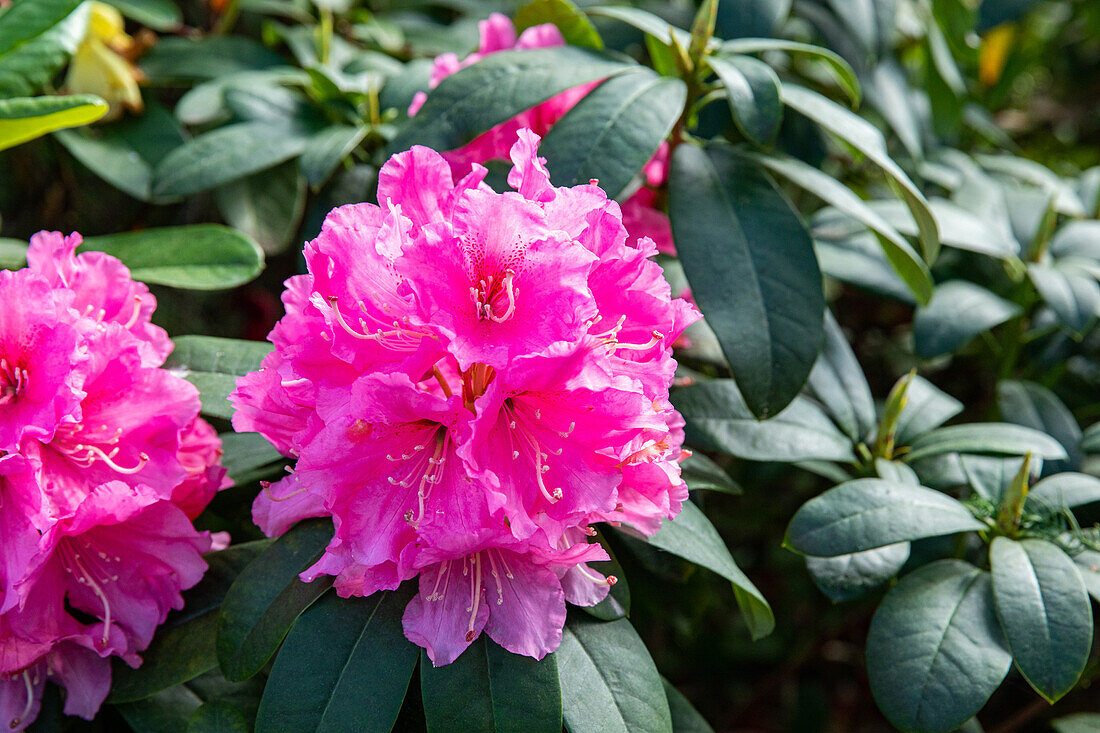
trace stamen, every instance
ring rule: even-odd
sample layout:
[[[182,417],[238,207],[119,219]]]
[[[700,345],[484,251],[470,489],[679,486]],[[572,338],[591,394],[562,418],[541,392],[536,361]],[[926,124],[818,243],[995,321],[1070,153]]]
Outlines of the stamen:
[[[116,472],[129,475],[135,474],[142,470],[149,460],[149,456],[143,452],[139,454],[139,461],[137,465],[133,467],[123,467],[116,463],[113,459],[120,449],[116,446],[110,453],[106,453],[97,446],[79,444],[75,447],[77,451],[86,451],[93,456],[104,462]]]
[[[142,299],[141,296],[134,296],[133,300],[134,302],[134,308],[131,315],[123,327],[128,330],[134,326],[138,321],[140,316]]]
[[[471,584],[471,606],[466,609],[471,613],[465,638],[466,642],[472,642],[477,634],[474,630],[474,627],[480,603],[481,579],[481,562],[480,555],[475,555],[472,563],[474,566],[475,574]]]
[[[664,337],[660,332],[655,330],[651,332],[652,337],[649,341],[642,344],[626,344],[614,342],[611,351],[624,350],[643,351],[653,347],[660,343]]]
[[[304,486],[281,497],[274,496],[270,490],[272,483],[268,481],[261,481],[260,484],[263,491],[270,500],[274,502],[279,502],[286,501],[299,495],[305,492],[308,489]]]

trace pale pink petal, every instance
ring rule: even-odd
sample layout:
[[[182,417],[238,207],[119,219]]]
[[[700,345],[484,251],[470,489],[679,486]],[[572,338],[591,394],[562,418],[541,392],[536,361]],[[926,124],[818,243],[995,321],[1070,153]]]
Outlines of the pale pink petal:
[[[487,550],[482,564],[495,568],[500,584],[487,583],[487,594],[490,601],[490,616],[485,628],[490,637],[506,649],[514,653],[539,659],[559,648],[566,615],[565,599],[560,582],[554,572],[545,566],[535,565],[522,555],[506,550],[497,551]]]
[[[471,572],[463,573],[463,568],[467,561],[463,559],[444,562],[421,571],[419,582],[419,593],[410,601],[403,615],[404,633],[409,640],[425,649],[434,666],[439,667],[453,662],[479,635],[489,619],[490,610],[484,589]]]

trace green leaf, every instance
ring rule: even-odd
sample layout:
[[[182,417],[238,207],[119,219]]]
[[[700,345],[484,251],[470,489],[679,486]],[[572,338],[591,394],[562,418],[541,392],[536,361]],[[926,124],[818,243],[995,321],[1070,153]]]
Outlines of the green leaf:
[[[933,198],[928,201],[929,208],[937,224],[942,244],[1004,260],[1016,260],[1019,253],[1019,245],[1009,232],[1005,232],[990,222],[946,199]],[[919,227],[911,212],[903,202],[891,200],[872,201],[868,205],[900,232],[907,236],[919,236]]]
[[[760,592],[736,564],[716,529],[702,511],[691,501],[684,501],[681,513],[672,520],[664,519],[660,530],[656,534],[643,538],[651,545],[705,567],[721,575],[733,584],[735,596],[753,638],[757,639],[767,635],[774,629],[775,620],[769,605]]]
[[[141,653],[142,665],[137,669],[132,669],[117,659],[112,666],[112,681],[111,702],[131,702],[147,698],[156,693],[188,681],[217,667],[215,640],[217,632],[217,613],[206,613],[185,623],[160,627],[150,647]]]
[[[378,731],[384,733],[390,731],[398,714],[419,655],[418,648],[405,638],[401,622],[402,614],[411,594],[411,584],[402,591],[377,593],[367,598],[342,598],[329,593],[305,611],[290,631],[274,664],[261,700],[256,725],[257,733],[274,733],[278,731]],[[363,704],[363,693],[369,689],[370,704]]]
[[[285,125],[268,122],[242,122],[225,126],[196,137],[171,151],[156,167],[152,191],[155,196],[163,197],[188,195],[209,189],[269,168],[299,155],[305,150],[309,137],[302,133],[293,131]]]
[[[1058,319],[1075,337],[1080,338],[1091,328],[1100,313],[1100,284],[1085,270],[1070,263],[1055,263],[1051,265],[1028,263],[1027,275],[1045,303],[1053,310]]]
[[[517,34],[530,27],[546,23],[551,23],[558,27],[567,45],[597,49],[603,49],[604,45],[599,33],[586,16],[571,0],[533,0],[516,11],[514,20]]]
[[[223,226],[211,224],[198,224],[188,226],[157,228],[85,239],[81,249],[105,252],[118,258],[129,267],[135,280],[193,290],[215,290],[235,287],[250,281],[263,269],[263,254],[257,244],[243,234]]]
[[[559,186],[571,186],[597,179],[611,198],[618,198],[650,159],[680,116],[687,95],[683,81],[660,76],[642,66],[607,80],[584,97],[551,128],[540,145],[539,153],[546,157],[552,181]]]
[[[985,331],[1020,315],[1020,306],[997,296],[985,288],[963,280],[952,280],[936,286],[931,300],[927,306],[918,309],[914,317],[913,329],[915,352],[926,359],[951,353]]]
[[[835,422],[855,444],[866,440],[877,424],[875,406],[869,385],[843,332],[830,311],[826,310],[825,323],[825,344],[808,380],[809,390]]]
[[[783,106],[780,100],[779,79],[775,72],[765,63],[748,56],[726,55],[708,57],[707,62],[723,84],[734,122],[745,137],[758,145],[768,145],[776,138],[782,119]]]
[[[957,559],[935,561],[903,577],[885,598],[873,617],[867,642],[867,669],[871,690],[881,710],[894,725],[906,731],[937,733],[955,728],[977,713],[1007,674],[1012,662],[996,620],[989,574]]]
[[[101,99],[91,95],[70,95],[0,99],[0,150],[15,146],[53,131],[89,124],[105,115],[109,106]]]
[[[1088,428],[1084,431],[1080,442],[1080,446],[1081,451],[1087,454],[1093,454],[1100,453],[1100,423],[1096,423]]]
[[[399,132],[389,146],[390,152],[399,152],[417,144],[442,151],[455,149],[469,142],[481,133],[567,89],[618,74],[634,66],[606,53],[566,46],[494,53],[446,78],[430,93],[422,109]]]
[[[192,714],[202,706],[203,702],[201,698],[185,686],[179,685],[165,690],[145,699],[135,702],[116,705],[115,709],[134,730],[144,733],[186,733],[188,722]]]
[[[231,704],[225,701],[210,701],[203,704],[191,717],[188,722],[187,733],[249,733],[250,728],[244,713]]]
[[[729,476],[727,472],[704,454],[696,452],[692,454],[680,463],[681,471],[681,477],[688,486],[689,490],[710,490],[728,494],[737,495],[743,493],[741,487]]]
[[[1004,537],[996,537],[990,547],[990,559],[997,614],[1017,667],[1035,690],[1052,704],[1074,687],[1088,659],[1092,642],[1093,619],[1088,593],[1073,560],[1054,544],[1041,540],[1028,539],[1017,541]]]
[[[231,182],[215,189],[215,199],[227,223],[254,239],[267,254],[277,254],[286,250],[297,234],[306,201],[306,182],[296,162],[288,161],[269,169]]]
[[[565,727],[571,733],[584,733],[595,730],[607,733],[629,733],[633,731],[659,733],[672,731],[671,717],[660,677],[646,647],[627,619],[605,622],[578,618],[570,620],[563,631],[562,644],[555,654],[561,683]]]
[[[222,464],[236,484],[244,483],[244,478],[265,468],[277,469],[285,458],[259,433],[234,433],[221,434],[223,454]]]
[[[329,178],[342,161],[350,155],[366,136],[367,128],[361,126],[341,125],[334,125],[323,130],[310,138],[299,161],[302,172],[311,187],[316,190]]]
[[[110,5],[114,6],[124,15],[148,27],[158,31],[168,31],[176,29],[182,24],[183,18],[180,7],[170,0],[104,0]]]
[[[826,230],[818,228],[815,215],[814,232],[814,247],[822,272],[832,278],[908,304],[915,304],[916,300],[912,288],[899,277],[896,270],[883,254],[881,242],[871,231],[865,231],[856,235],[834,238],[828,236]]]
[[[716,145],[704,149],[687,143],[677,147],[671,162],[669,212],[678,253],[697,303],[719,341],[747,405],[757,417],[773,416],[789,404],[803,387],[822,345],[824,301],[821,276],[808,233],[797,211],[762,170],[739,159],[729,148]]]
[[[919,227],[921,244],[925,261],[934,262],[938,253],[940,242],[936,224],[925,197],[889,155],[881,132],[871,124],[823,96],[799,86],[785,83],[781,89],[782,98],[784,103],[817,123],[863,154],[886,174],[891,184],[910,208]]]
[[[764,154],[745,151],[741,153],[771,171],[819,198],[870,229],[878,240],[884,254],[897,274],[907,285],[921,303],[927,303],[932,294],[933,283],[928,265],[896,229],[846,186],[824,172],[793,157],[776,154]],[[815,225],[815,237],[820,233]]]
[[[210,36],[196,40],[180,37],[161,38],[155,46],[141,60],[140,67],[152,85],[194,80],[206,80],[233,73],[266,69],[285,65],[283,59],[257,42],[244,36]]]
[[[442,733],[448,731],[502,733],[507,732],[558,733],[561,729],[562,693],[555,653],[539,661],[510,653],[491,641],[483,634],[452,663],[441,667],[434,667],[424,652],[421,656],[421,685],[425,717],[429,731]]]
[[[910,553],[910,542],[901,542],[860,552],[828,557],[807,556],[804,560],[816,586],[835,603],[858,598],[873,590],[895,576],[908,560]]]
[[[671,38],[675,38],[677,43],[685,50],[689,47],[691,40],[690,34],[686,31],[669,23],[662,18],[648,11],[628,6],[597,6],[583,9],[587,15],[614,19],[632,26],[646,33],[667,46]]]
[[[239,71],[218,76],[195,85],[182,95],[174,108],[174,112],[179,121],[189,125],[201,125],[229,118],[231,114],[225,98],[228,91],[236,88],[259,87],[268,88],[284,84],[307,85],[310,79],[308,74],[301,69],[287,66],[275,66],[268,69]]]
[[[226,594],[220,610],[217,640],[217,655],[223,673],[230,681],[241,681],[254,675],[266,664],[300,614],[329,589],[332,577],[324,577],[307,584],[299,580],[297,575],[316,562],[332,537],[331,523],[321,520],[308,520],[295,526],[245,568]]]
[[[876,472],[879,477],[891,482],[911,485],[916,486],[920,486],[920,480],[915,471],[906,464],[882,458],[876,458],[874,462]]]
[[[721,46],[721,52],[727,54],[764,53],[774,51],[781,51],[792,54],[807,55],[825,62],[829,67],[841,88],[851,99],[853,106],[857,106],[860,101],[860,87],[858,79],[853,69],[841,56],[824,47],[777,38],[742,38],[724,42]]]
[[[1054,206],[1057,212],[1070,216],[1081,217],[1088,215],[1079,197],[1069,184],[1048,168],[1034,161],[1008,154],[978,155],[974,159],[985,169],[995,173],[999,173],[1042,188],[1048,195],[1053,197]]]
[[[788,528],[784,544],[797,552],[818,557],[831,557],[859,552],[905,541],[985,529],[986,525],[975,518],[962,503],[940,492],[920,486],[892,482],[876,478],[866,478],[847,482],[827,491],[804,504],[793,517]]]
[[[183,376],[199,389],[204,414],[230,419],[235,410],[227,398],[236,387],[237,378],[259,369],[263,359],[273,348],[269,343],[201,336],[184,336],[176,339],[174,350],[165,363],[166,367],[180,370]]]
[[[1062,459],[1066,457],[1065,450],[1057,441],[1044,433],[1025,427],[1003,423],[974,423],[938,428],[920,436],[911,443],[911,450],[904,458],[910,463],[920,458],[951,453],[967,453],[1013,455],[1024,455],[1029,452],[1043,459]]]
[[[67,61],[85,35],[88,19],[89,6],[81,7],[80,0],[26,0],[12,4],[0,14],[0,97],[17,96],[30,96],[48,84]]]
[[[919,436],[937,427],[963,411],[963,404],[917,374],[912,380],[906,393],[906,403],[898,420],[896,434],[896,444],[907,445]]]
[[[977,493],[997,505],[1001,503],[1002,496],[1019,473],[1025,458],[1008,458],[973,455],[960,455],[958,459],[966,480]],[[1036,477],[1043,464],[1042,459],[1032,459],[1030,463],[1032,477]]]
[[[675,391],[671,398],[687,422],[686,430],[690,442],[750,460],[791,462],[809,460],[853,461],[854,457],[852,443],[833,423],[817,405],[802,397],[797,398],[775,417],[760,422],[751,414],[732,380],[705,380]]]
[[[1027,498],[1031,501],[1037,501],[1049,508],[1071,508],[1100,501],[1100,478],[1088,474],[1072,472],[1065,472],[1048,476],[1032,486]]]
[[[1078,466],[1082,458],[1079,446],[1081,439],[1081,430],[1071,411],[1051,390],[1032,382],[1013,380],[1002,380],[997,385],[997,404],[1002,417],[1005,421],[1042,431],[1057,439],[1065,449],[1070,458],[1067,462],[1048,463],[1046,474]]]
[[[154,167],[168,151],[182,144],[184,139],[178,124],[169,112],[151,100],[142,115],[127,117],[120,121],[98,126],[94,129],[59,131],[53,135],[72,155],[98,177],[141,201],[152,201],[151,191]]]
[[[712,728],[702,715],[698,712],[687,698],[681,693],[666,679],[662,676],[661,680],[664,687],[670,711],[672,723],[672,730],[676,733],[714,733]]]

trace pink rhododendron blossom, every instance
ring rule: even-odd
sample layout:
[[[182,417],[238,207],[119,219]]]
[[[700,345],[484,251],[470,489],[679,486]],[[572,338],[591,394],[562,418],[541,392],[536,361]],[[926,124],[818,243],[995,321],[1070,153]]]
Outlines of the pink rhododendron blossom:
[[[507,159],[520,129],[527,128],[541,137],[592,89],[598,86],[598,81],[569,89],[483,133],[463,147],[441,153],[457,178],[467,174],[472,166],[496,159]],[[628,230],[632,244],[644,238],[652,239],[661,253],[675,255],[669,219],[658,207],[658,190],[667,181],[669,165],[669,145],[664,141],[642,171],[641,185],[622,205],[621,220]],[[523,31],[518,37],[512,21],[504,15],[495,13],[479,24],[480,41],[478,50],[460,61],[453,53],[440,55],[434,60],[429,85],[432,90],[446,77],[494,53],[505,50],[551,47],[564,45],[565,41],[557,27],[552,24],[534,26]],[[408,110],[409,116],[416,115],[427,99],[427,93],[417,92]]]
[[[524,128],[512,140],[511,192],[498,193],[485,186],[480,165],[456,183],[442,155],[419,147],[392,157],[379,172],[378,205],[358,204],[334,209],[304,253],[309,273],[287,280],[286,314],[269,337],[275,347],[260,370],[237,380],[234,428],[261,433],[298,464],[283,480],[265,486],[253,506],[254,519],[267,534],[276,536],[304,517],[332,516],[336,533],[323,556],[301,578],[332,575],[341,596],[370,595],[418,576],[419,591],[404,612],[405,632],[438,666],[452,662],[482,631],[512,652],[541,658],[560,644],[566,602],[590,606],[602,600],[613,582],[587,565],[608,558],[601,546],[590,542],[593,521],[627,522],[647,534],[678,513],[687,491],[679,475],[684,424],[667,400],[675,365],[670,346],[699,313],[670,294],[650,239],[629,240],[619,206],[594,185],[555,189],[538,151],[539,136]]]
[[[0,540],[4,547],[0,568],[0,721],[7,730],[22,730],[34,720],[47,678],[66,687],[64,712],[92,719],[110,688],[110,655],[119,656],[133,667],[170,610],[183,607],[181,592],[197,583],[207,566],[200,555],[212,548],[211,536],[195,531],[191,521],[227,481],[220,465],[221,447],[215,431],[199,418],[198,390],[181,378],[159,367],[173,347],[164,331],[149,322],[156,301],[117,259],[101,253],[74,254],[81,237],[44,232],[32,238],[26,270],[0,272],[0,496]]]

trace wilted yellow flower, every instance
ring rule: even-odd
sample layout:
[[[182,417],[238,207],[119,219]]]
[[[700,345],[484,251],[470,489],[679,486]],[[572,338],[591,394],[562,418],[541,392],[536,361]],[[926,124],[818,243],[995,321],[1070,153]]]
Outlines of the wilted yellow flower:
[[[125,57],[135,48],[134,40],[125,32],[123,16],[113,6],[92,1],[87,32],[72,58],[66,78],[65,87],[70,93],[84,93],[97,95],[109,103],[110,109],[104,119],[109,120],[120,118],[124,109],[133,112],[142,112],[144,107],[138,83],[142,73]]]

